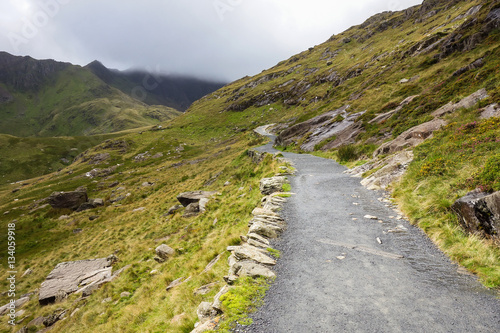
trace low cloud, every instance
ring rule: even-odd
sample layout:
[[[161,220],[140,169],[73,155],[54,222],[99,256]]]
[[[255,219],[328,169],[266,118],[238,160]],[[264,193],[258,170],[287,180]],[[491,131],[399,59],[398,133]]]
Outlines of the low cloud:
[[[314,0],[307,1],[289,0],[145,0],[140,2],[129,0],[8,0],[0,14],[0,49],[18,55],[29,55],[35,58],[49,58],[84,65],[96,59],[111,68],[126,69],[132,68],[160,70],[165,73],[185,74],[208,78],[234,80],[246,75],[252,75],[316,44],[322,43],[333,34],[339,33],[353,25],[359,24],[373,14],[388,10],[400,10],[419,3],[414,0],[378,0],[336,1]]]

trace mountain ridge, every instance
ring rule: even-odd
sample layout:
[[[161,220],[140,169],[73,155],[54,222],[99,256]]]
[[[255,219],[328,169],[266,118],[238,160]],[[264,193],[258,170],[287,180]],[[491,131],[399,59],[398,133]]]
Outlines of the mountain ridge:
[[[153,85],[148,81],[152,74],[144,72],[123,73],[119,71],[108,69],[96,61],[84,67],[51,60],[37,60],[27,56],[23,57],[11,55],[5,52],[0,52],[0,61],[0,132],[18,136],[71,136],[99,134],[158,124],[180,114],[177,110],[184,110],[196,99],[218,88],[223,84],[188,78],[157,77],[160,83]]]

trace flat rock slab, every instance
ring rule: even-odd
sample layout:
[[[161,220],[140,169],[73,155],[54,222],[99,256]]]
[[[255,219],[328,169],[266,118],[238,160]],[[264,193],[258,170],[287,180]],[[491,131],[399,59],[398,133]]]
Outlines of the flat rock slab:
[[[111,270],[112,260],[105,258],[99,259],[59,263],[41,285],[39,293],[39,303],[42,305],[50,304],[63,299],[69,294],[73,293],[80,289],[83,285],[87,285],[103,279],[111,277]]]
[[[237,260],[251,260],[261,264],[268,265],[275,265],[276,261],[268,256],[263,254],[261,250],[255,247],[247,245],[237,246],[228,248],[228,250],[232,251]]]
[[[177,200],[185,207],[192,203],[197,203],[202,199],[208,199],[210,198],[218,192],[200,191],[189,191],[191,192],[186,192],[182,193],[177,196]]]

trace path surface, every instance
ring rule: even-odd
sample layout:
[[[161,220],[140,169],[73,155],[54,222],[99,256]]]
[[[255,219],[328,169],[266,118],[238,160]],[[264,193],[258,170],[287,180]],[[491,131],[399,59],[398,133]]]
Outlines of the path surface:
[[[450,262],[419,229],[393,217],[396,213],[379,200],[383,193],[367,190],[359,184],[359,180],[342,173],[345,168],[332,161],[308,155],[284,153],[285,157],[292,161],[297,169],[296,176],[290,177],[293,191],[297,194],[290,198],[283,213],[288,225],[284,235],[273,245],[283,253],[276,268],[278,277],[265,298],[265,305],[253,316],[254,324],[238,328],[237,332],[279,333],[286,332],[308,333],[326,332],[500,332],[500,301],[496,298],[497,294],[481,286],[474,277],[458,272],[458,266]],[[277,152],[268,144],[259,150]],[[377,220],[365,219],[365,215],[377,216]],[[399,228],[402,232],[387,232]]]

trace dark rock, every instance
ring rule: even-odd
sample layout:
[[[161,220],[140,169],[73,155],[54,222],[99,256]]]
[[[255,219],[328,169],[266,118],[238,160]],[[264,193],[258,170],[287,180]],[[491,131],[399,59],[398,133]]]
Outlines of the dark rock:
[[[199,191],[194,191],[190,192],[186,192],[182,193],[177,196],[177,200],[185,207],[192,203],[197,203],[203,198],[211,198],[217,192]]]
[[[92,164],[94,165],[101,164],[105,161],[110,158],[110,154],[108,153],[100,153],[95,155],[94,155],[89,159],[88,164]]]
[[[467,232],[480,235],[484,237],[492,239],[498,244],[500,244],[500,237],[499,233],[500,227],[500,192],[496,192],[492,194],[476,191],[474,191],[469,193],[465,196],[457,200],[452,206],[452,210],[459,216],[461,225]]]
[[[82,204],[75,210],[78,212],[84,211],[87,210],[96,208],[96,207],[93,203],[89,202],[86,202]]]
[[[483,67],[484,65],[484,58],[480,58],[470,64],[466,66],[461,68],[453,73],[452,76],[458,76],[468,71]]]
[[[44,318],[43,323],[44,326],[47,327],[53,326],[57,321],[62,320],[65,316],[67,312],[67,310],[59,309],[55,311],[55,312]]]
[[[90,216],[89,219],[91,221],[95,220],[100,217],[98,216]]]
[[[88,200],[86,189],[78,189],[71,192],[55,192],[51,194],[51,196],[47,199],[49,204],[54,208],[63,209],[70,209],[75,210],[79,208],[83,204],[87,202]]]

